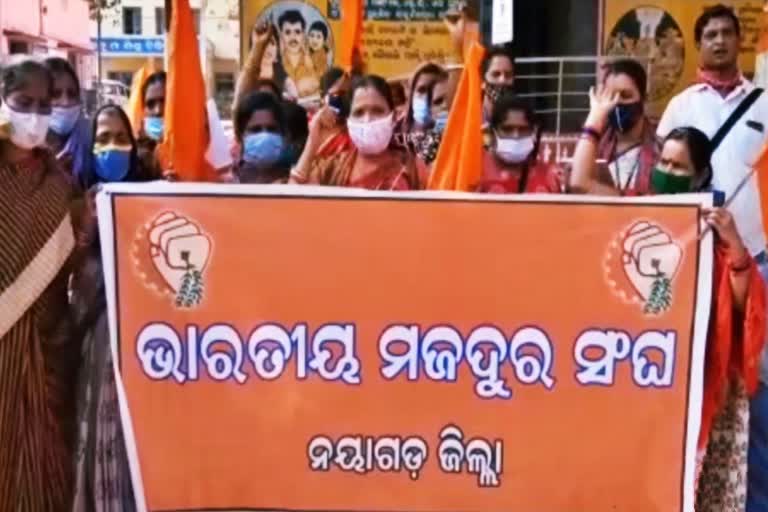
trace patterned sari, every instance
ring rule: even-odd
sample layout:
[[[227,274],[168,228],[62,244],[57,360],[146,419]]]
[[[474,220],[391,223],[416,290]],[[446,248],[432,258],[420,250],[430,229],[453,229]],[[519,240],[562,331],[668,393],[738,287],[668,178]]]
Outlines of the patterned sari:
[[[639,147],[639,152],[632,172],[634,184],[627,186],[617,185],[612,177],[608,168],[600,166],[598,173],[598,180],[603,184],[616,188],[622,196],[636,196],[647,195],[651,193],[651,175],[660,153],[660,146],[657,140],[654,124],[646,117],[643,121],[644,126]],[[600,142],[598,150],[598,157],[612,164],[617,162],[623,155],[617,151],[618,135],[614,129],[608,129]],[[627,153],[635,148],[630,148],[623,153]]]
[[[734,312],[727,256],[723,247],[717,246],[713,278],[714,288],[711,320],[706,352],[702,423],[699,440],[696,512],[737,512],[745,510],[747,495],[747,458],[749,427],[749,398],[757,389],[761,355],[766,331],[766,310],[765,285],[755,263],[747,270],[750,282],[744,314]]]
[[[419,188],[419,173],[415,163],[408,153],[398,150],[390,149],[378,157],[375,164],[358,162],[358,153],[356,149],[338,152],[333,156],[324,158],[319,157],[314,160],[306,183],[310,184],[360,188],[371,190],[414,190]]]
[[[68,509],[72,496],[72,459],[74,387],[79,351],[73,345],[69,327],[67,298],[68,272],[67,264],[75,244],[69,211],[71,189],[49,154],[40,152],[22,164],[0,163],[0,510],[18,512],[60,512]]]

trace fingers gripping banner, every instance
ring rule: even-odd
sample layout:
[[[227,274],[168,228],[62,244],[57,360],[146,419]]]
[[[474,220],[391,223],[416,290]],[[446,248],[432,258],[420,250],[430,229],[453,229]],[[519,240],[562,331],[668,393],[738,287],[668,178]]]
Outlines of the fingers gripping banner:
[[[711,234],[698,242],[701,196],[623,200],[380,193],[305,188],[154,184],[109,186],[98,195],[98,211],[122,414],[140,511],[240,510],[446,512],[670,510],[692,512],[706,329],[710,313],[712,254]]]

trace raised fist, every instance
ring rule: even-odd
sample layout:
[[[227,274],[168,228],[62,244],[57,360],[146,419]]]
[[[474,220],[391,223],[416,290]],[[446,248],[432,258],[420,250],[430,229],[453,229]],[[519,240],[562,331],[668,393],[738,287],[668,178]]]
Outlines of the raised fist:
[[[661,277],[672,279],[678,270],[682,257],[682,250],[662,228],[657,225],[646,222],[637,222],[628,232],[623,242],[623,262],[624,272],[638,294],[647,302],[650,298],[654,282]]]
[[[159,215],[152,224],[149,231],[150,247],[150,255],[155,267],[171,290],[177,294],[181,292],[187,277],[196,273],[198,279],[208,262],[211,249],[211,242],[208,236],[202,233],[199,227],[187,218],[169,212]]]

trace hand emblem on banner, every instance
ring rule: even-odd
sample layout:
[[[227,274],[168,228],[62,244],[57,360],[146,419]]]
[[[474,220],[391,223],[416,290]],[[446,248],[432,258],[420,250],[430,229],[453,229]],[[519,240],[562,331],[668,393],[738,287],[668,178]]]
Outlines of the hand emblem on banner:
[[[657,225],[646,222],[637,222],[627,233],[623,241],[623,265],[625,273],[635,290],[646,303],[645,309],[646,313],[658,314],[668,309],[671,305],[671,282],[677,271],[682,258],[682,250],[664,230]]]
[[[150,253],[153,264],[168,286],[176,295],[176,306],[188,308],[201,303],[203,290],[202,273],[208,262],[211,250],[211,242],[208,236],[204,234],[196,224],[184,217],[168,212],[157,217],[149,229]]]

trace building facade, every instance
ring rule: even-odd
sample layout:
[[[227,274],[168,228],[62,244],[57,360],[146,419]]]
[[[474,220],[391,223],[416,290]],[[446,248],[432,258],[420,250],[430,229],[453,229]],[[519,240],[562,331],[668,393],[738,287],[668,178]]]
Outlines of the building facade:
[[[89,23],[89,10],[86,0],[0,0],[0,60],[4,61],[15,54],[50,55],[57,56],[67,59],[77,71],[83,88],[90,88],[95,62],[93,47],[88,35]]]
[[[150,58],[157,59],[159,67],[164,58],[165,48],[166,18],[163,0],[122,0],[117,7],[105,10],[102,15],[101,28],[101,60],[102,78],[121,81],[129,86],[134,73]],[[237,0],[190,0],[199,36],[203,70],[209,95],[215,98],[226,115],[232,98],[236,74],[239,68],[238,58],[239,40],[239,9]],[[96,43],[98,32],[97,21],[92,21],[90,29],[91,39]]]

